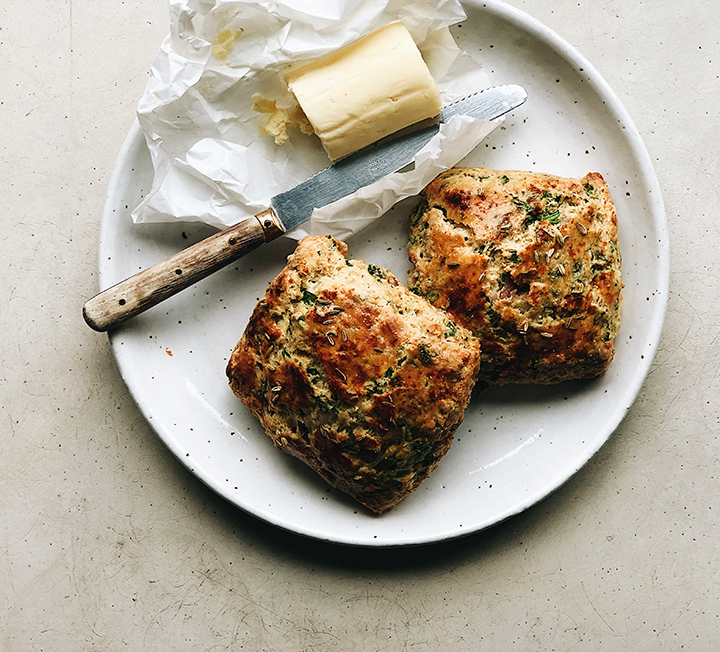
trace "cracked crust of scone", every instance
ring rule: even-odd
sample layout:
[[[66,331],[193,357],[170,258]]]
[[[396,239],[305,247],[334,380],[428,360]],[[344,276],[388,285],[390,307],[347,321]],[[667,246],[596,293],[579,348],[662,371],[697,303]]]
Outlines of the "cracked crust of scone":
[[[363,261],[346,259],[347,245],[330,237],[310,236],[303,239],[255,309],[226,369],[231,388],[261,423],[277,447],[311,466],[331,485],[347,493],[374,512],[381,513],[394,507],[430,474],[447,451],[469,401],[479,361],[478,341],[448,316],[405,288],[389,271]]]
[[[478,383],[485,387],[510,383],[556,383],[564,380],[592,378],[605,372],[614,356],[614,341],[620,325],[622,294],[621,257],[618,245],[616,211],[603,176],[592,172],[579,180],[529,172],[475,168],[454,168],[439,175],[423,192],[421,201],[411,218],[408,254],[414,268],[409,275],[409,288],[448,313],[479,339],[482,352]]]

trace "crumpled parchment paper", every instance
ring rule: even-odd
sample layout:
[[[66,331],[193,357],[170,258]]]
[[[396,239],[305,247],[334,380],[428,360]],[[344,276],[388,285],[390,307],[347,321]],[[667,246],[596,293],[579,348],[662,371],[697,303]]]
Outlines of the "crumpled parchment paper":
[[[268,207],[272,196],[290,189],[330,164],[317,138],[292,130],[290,139],[281,146],[258,130],[269,116],[253,111],[252,96],[257,93],[276,101],[279,107],[288,108],[295,103],[283,80],[283,72],[292,64],[316,59],[335,51],[395,19],[403,21],[417,43],[440,90],[444,105],[487,87],[490,81],[478,62],[458,49],[447,27],[466,18],[458,0],[202,0],[170,0],[171,28],[152,63],[150,79],[138,106],[138,119],[150,151],[154,172],[152,188],[131,214],[135,223],[175,221],[202,222],[219,227],[229,226]],[[385,213],[396,202],[419,193],[436,175],[460,161],[499,123],[455,117],[416,155],[414,169],[392,175],[314,213],[311,222],[287,235],[298,238],[308,233],[326,234],[345,239]]]

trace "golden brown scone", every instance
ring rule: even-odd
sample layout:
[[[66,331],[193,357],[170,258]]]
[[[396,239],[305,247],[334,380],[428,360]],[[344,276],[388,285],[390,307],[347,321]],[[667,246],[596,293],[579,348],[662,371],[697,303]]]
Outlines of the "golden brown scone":
[[[330,237],[310,236],[301,240],[285,268],[269,287],[263,300],[257,305],[226,369],[231,387],[261,423],[278,448],[306,462],[333,486],[347,493],[379,514],[392,508],[424,480],[447,451],[470,398],[479,359],[478,341],[444,313],[410,292],[388,270],[357,260],[346,260],[347,245]]]
[[[409,257],[414,266],[409,275],[410,288],[444,310],[479,339],[482,353],[478,382],[480,387],[510,383],[555,383],[568,379],[592,378],[605,372],[614,355],[614,339],[620,326],[621,302],[621,256],[618,248],[616,212],[603,176],[593,172],[578,180],[521,171],[495,171],[482,168],[454,168],[440,175],[424,190],[421,203],[411,217]]]

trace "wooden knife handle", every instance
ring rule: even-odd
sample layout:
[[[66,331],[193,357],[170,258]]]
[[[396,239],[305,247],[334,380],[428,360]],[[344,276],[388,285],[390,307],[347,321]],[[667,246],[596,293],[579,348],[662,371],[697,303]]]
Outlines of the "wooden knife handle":
[[[105,290],[86,302],[83,308],[83,316],[87,324],[96,331],[104,331],[152,307],[218,270],[261,245],[276,238],[285,231],[273,209],[269,209],[215,234]]]

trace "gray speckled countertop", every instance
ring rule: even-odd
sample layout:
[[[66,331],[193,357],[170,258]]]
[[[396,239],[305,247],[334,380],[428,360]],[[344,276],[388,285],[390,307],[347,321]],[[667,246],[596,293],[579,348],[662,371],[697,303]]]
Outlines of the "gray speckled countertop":
[[[634,650],[715,650],[720,621],[718,460],[720,453],[720,280],[717,263],[720,246],[720,140],[720,5],[714,0],[573,0],[513,0],[509,2],[555,30],[590,60],[615,90],[637,125],[655,166],[666,206],[671,247],[671,280],[667,317],[659,351],[637,401],[609,441],[585,468],[545,501],[490,530],[444,544],[401,550],[369,550],[338,547],[296,537],[248,516],[212,493],[168,453],[132,400],[117,369],[107,338],[88,329],[79,315],[83,301],[96,291],[99,219],[109,178],[148,76],[149,63],[168,28],[166,0],[101,0],[90,2],[39,0],[0,8],[2,152],[2,284],[0,288],[0,422],[2,429],[0,529],[0,649],[9,651],[144,650]]]

